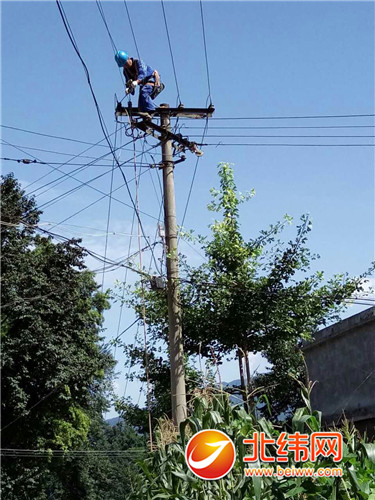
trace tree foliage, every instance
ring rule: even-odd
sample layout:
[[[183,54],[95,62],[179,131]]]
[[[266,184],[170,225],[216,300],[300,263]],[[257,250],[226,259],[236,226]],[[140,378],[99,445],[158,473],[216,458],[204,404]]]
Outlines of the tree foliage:
[[[233,168],[227,163],[221,163],[218,170],[221,187],[211,190],[212,200],[207,209],[219,216],[211,225],[211,237],[196,237],[190,232],[183,235],[200,243],[207,261],[198,267],[189,266],[185,258],[181,255],[181,291],[182,325],[185,352],[189,355],[200,354],[219,362],[232,354],[262,353],[275,369],[265,377],[260,377],[256,383],[268,386],[275,419],[281,412],[286,416],[299,400],[296,383],[287,378],[290,371],[297,378],[303,377],[304,370],[301,355],[297,352],[302,340],[310,339],[318,328],[338,318],[339,313],[345,308],[345,300],[355,292],[361,291],[365,274],[356,278],[351,278],[345,273],[326,279],[323,272],[311,272],[311,264],[318,256],[311,253],[306,244],[312,225],[309,215],[303,215],[297,225],[295,237],[286,242],[281,240],[281,234],[293,219],[288,215],[247,242],[243,238],[240,225],[240,205],[252,197],[253,192],[244,195],[238,192],[234,180]],[[145,296],[145,305],[150,341],[150,351],[167,342],[167,311],[166,290],[148,290]],[[143,299],[138,286],[129,296],[128,302],[141,317]],[[249,390],[254,389],[253,381],[248,380]],[[135,353],[133,345],[129,349]]]
[[[79,498],[121,498],[107,496],[99,486],[100,481],[107,484],[107,490],[112,487],[105,478],[108,474],[113,478],[119,462],[113,466],[110,459],[71,458],[71,450],[84,450],[102,446],[94,441],[101,440],[109,446],[112,429],[103,430],[102,413],[108,406],[108,397],[114,360],[102,341],[103,312],[109,305],[107,296],[100,292],[92,274],[84,265],[84,252],[76,240],[54,243],[51,238],[38,235],[36,231],[40,213],[33,198],[27,197],[13,175],[2,178],[1,191],[2,309],[2,449],[31,450],[28,457],[4,457],[2,461],[3,496],[10,499]],[[35,450],[65,450],[67,456],[48,459],[34,456]],[[112,436],[113,447],[129,445],[124,438]],[[129,440],[135,443],[140,441],[134,433]]]

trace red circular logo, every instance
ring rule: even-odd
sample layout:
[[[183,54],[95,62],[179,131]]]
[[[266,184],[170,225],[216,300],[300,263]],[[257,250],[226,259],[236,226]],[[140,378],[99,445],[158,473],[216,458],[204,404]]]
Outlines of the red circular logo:
[[[188,442],[185,452],[185,458],[188,466],[193,473],[201,479],[210,480],[217,480],[229,473],[233,466],[236,458],[236,454],[234,445],[231,439],[221,431],[212,429],[203,430],[195,434]]]

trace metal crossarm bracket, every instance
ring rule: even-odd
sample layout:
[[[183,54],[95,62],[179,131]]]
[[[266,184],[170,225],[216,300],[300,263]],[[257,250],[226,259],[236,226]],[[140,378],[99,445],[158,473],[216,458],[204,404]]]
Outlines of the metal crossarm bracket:
[[[182,118],[201,119],[213,117],[212,116],[215,110],[214,106],[212,104],[207,108],[186,108],[181,105],[176,108],[167,108],[162,106],[158,108],[152,113],[155,118],[156,116],[160,117],[163,115],[167,114],[171,117]],[[140,116],[138,107],[131,107],[133,106],[124,107],[119,101],[116,106],[115,113],[116,117],[125,116],[136,117]]]

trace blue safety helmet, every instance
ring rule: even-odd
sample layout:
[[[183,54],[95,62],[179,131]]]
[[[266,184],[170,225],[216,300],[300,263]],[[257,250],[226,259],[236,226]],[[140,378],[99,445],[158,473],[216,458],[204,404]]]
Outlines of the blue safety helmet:
[[[115,56],[115,59],[119,67],[123,67],[127,61],[128,60],[128,56],[127,52],[121,50],[117,52]]]

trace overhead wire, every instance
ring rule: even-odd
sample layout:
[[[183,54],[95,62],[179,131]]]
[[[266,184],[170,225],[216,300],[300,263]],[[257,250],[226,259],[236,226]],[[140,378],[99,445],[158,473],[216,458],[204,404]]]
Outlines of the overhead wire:
[[[147,403],[148,423],[149,433],[150,449],[153,450],[152,422],[151,413],[151,390],[149,366],[148,360],[147,337],[146,315],[144,287],[144,283],[141,279],[141,289],[142,311],[142,318],[144,338],[144,349],[145,371],[147,386]],[[139,210],[139,186],[137,174],[136,158],[135,147],[135,140],[134,143],[134,165],[135,187],[135,203],[138,210]],[[139,266],[142,271],[143,268],[143,264],[141,246],[141,233],[139,221],[138,222],[138,237],[139,259]]]
[[[305,144],[282,143],[268,143],[270,144],[264,143],[224,143],[220,142],[218,143],[207,143],[203,145],[208,146],[213,146],[217,147],[224,146],[239,146],[244,147],[242,146],[255,147],[263,147],[261,146],[268,147],[374,147],[375,144],[331,144],[311,144],[303,143]]]
[[[64,457],[69,456],[76,458],[83,458],[88,456],[105,457],[116,457],[139,458],[147,454],[147,450],[144,448],[131,448],[127,450],[55,450],[49,449],[45,450],[27,449],[2,449],[0,453],[2,457],[13,458],[47,458],[47,459]]]
[[[223,134],[218,135],[212,134],[207,134],[206,137],[209,138],[270,138],[268,139],[277,138],[374,138],[375,135],[241,135],[237,134],[233,135]],[[200,137],[200,135],[192,135],[189,137]]]
[[[53,165],[64,166],[68,164],[65,162],[53,162],[39,161],[35,159],[32,160],[28,158],[20,158],[22,159],[2,157],[0,160],[8,161],[12,161],[29,165],[30,164]],[[88,163],[69,163],[68,166],[77,166],[81,167],[90,166],[101,167],[112,168],[112,165],[108,164],[99,164],[92,162]],[[137,163],[137,166],[142,167],[149,167],[149,164],[143,164]],[[130,164],[127,168],[133,168]],[[127,167],[127,165],[123,165],[123,168]]]
[[[206,39],[205,28],[204,16],[203,11],[203,7],[202,0],[200,0],[200,8],[201,18],[203,37],[204,49],[205,55],[206,69],[208,85],[208,91],[209,93],[207,99],[207,103],[209,100],[210,104],[212,104],[211,93],[210,81],[209,72],[208,60],[207,49]]]
[[[235,129],[239,130],[252,129],[313,129],[338,129],[345,128],[343,129],[352,128],[375,128],[375,125],[330,125],[326,126],[209,126],[209,130],[214,129]],[[205,127],[199,126],[187,126],[183,125],[183,129],[201,129]]]
[[[89,208],[98,203],[105,198],[109,196],[109,193],[105,193],[100,190],[96,190],[104,195],[92,202],[87,205],[73,214],[67,217],[58,223],[53,227],[57,227],[60,224],[65,222],[78,215]],[[119,186],[113,190],[112,194],[112,198],[119,203],[129,208],[134,208],[127,203],[123,201],[113,197],[113,193],[114,193],[124,187],[125,187],[125,183]],[[146,212],[140,210],[140,213],[146,216],[158,221],[158,218]],[[144,170],[140,175],[142,175],[148,171]],[[131,178],[128,182],[131,182],[135,179]],[[146,241],[147,239],[146,235],[145,237]]]
[[[100,144],[99,143],[105,140],[104,138],[99,141],[100,142],[95,144],[90,142],[59,136],[43,133],[32,131],[25,129],[5,125],[1,124],[0,127],[8,129],[22,132],[40,136],[46,137],[73,142],[83,144],[108,148],[108,145]]]
[[[22,148],[24,149],[37,151],[64,156],[70,156],[75,158],[79,156],[82,158],[93,159],[95,159],[95,157],[81,154],[80,155],[76,155],[72,153],[68,153],[59,151],[48,150],[46,149],[27,146],[20,145],[16,145],[7,141],[3,139],[1,139],[2,143],[3,143],[8,146],[15,148]]]
[[[112,46],[113,53],[115,54],[118,50],[111,33],[105,16],[103,7],[101,4],[100,0],[96,0],[96,4],[97,6],[103,22],[104,24]],[[124,76],[122,71],[120,67],[118,67],[119,72],[122,83],[124,84],[125,82]]]
[[[86,168],[90,166],[96,161],[102,160],[103,156],[97,158],[91,162],[75,169],[71,172],[64,172],[58,167],[56,167],[49,163],[47,163],[47,166],[51,166],[52,170],[57,171],[64,174],[62,176],[39,187],[29,192],[28,191],[28,195],[34,194],[41,189],[48,186],[54,184],[53,188],[62,183],[67,177],[71,178],[75,180],[79,183],[81,187],[89,184],[76,178],[71,174],[81,172]],[[26,152],[19,147],[12,145],[21,152],[25,153]],[[38,194],[43,194],[49,191],[52,187],[43,192]],[[38,160],[38,158],[31,154],[29,155]],[[36,182],[36,180],[27,186],[28,187]],[[106,175],[107,171],[100,175]],[[45,177],[47,175],[40,177],[40,179]],[[61,182],[57,181],[61,180]],[[106,156],[107,154],[103,155]]]
[[[101,139],[95,143],[75,139],[66,137],[53,135],[44,133],[37,132],[26,129],[9,126],[0,124],[0,127],[13,130],[22,132],[36,135],[46,137],[72,142],[94,146],[109,148],[108,144],[100,144],[107,139],[105,137]],[[40,150],[42,151],[54,153],[59,154],[67,154],[54,151]],[[127,151],[133,151],[129,148],[126,148]],[[92,148],[89,148],[82,152],[83,153]],[[108,136],[110,137],[115,134],[113,133]],[[24,146],[25,149],[31,149],[25,146]],[[81,155],[80,153],[77,157]]]
[[[145,235],[144,229],[141,221],[139,213],[136,208],[133,197],[130,190],[127,179],[115,154],[113,151],[113,147],[109,139],[107,130],[94,90],[92,86],[88,69],[81,55],[76,42],[75,43],[74,37],[67,18],[60,0],[56,0],[57,6],[64,25],[66,31],[73,47],[77,55],[80,60],[85,72],[87,80],[95,105],[101,128],[108,144],[113,154],[118,167],[124,180],[129,197],[131,201],[139,222],[143,235]],[[153,257],[157,268],[157,264],[154,254]]]
[[[161,0],[161,3],[164,21],[167,37],[169,48],[172,64],[177,93],[177,105],[181,104],[181,99],[180,95],[178,82],[177,77],[175,64],[173,54],[171,42],[169,32],[167,20],[164,6],[164,2],[165,1]]]
[[[96,0],[96,4],[98,8],[100,14],[104,24],[111,43],[114,54],[115,53],[117,52],[117,48],[110,31],[106,20],[103,8],[101,4],[100,0]]]
[[[212,117],[211,120],[268,120],[299,119],[319,119],[342,118],[348,118],[371,117],[375,117],[375,114],[371,114],[348,114],[326,115],[301,115],[299,116],[295,115],[291,116],[264,116],[242,117]]]
[[[134,43],[138,57],[139,60],[140,58],[140,54],[133,27],[131,19],[129,10],[127,4],[126,0],[124,0],[124,4],[127,14],[128,19],[132,34]]]
[[[104,257],[106,258],[107,254],[108,244],[108,236],[110,220],[111,209],[112,199],[113,183],[114,177],[115,163],[115,159],[113,158],[112,168],[111,172],[110,189],[108,203],[108,209],[107,218],[106,233],[105,244]],[[116,120],[116,125],[114,147],[116,149],[117,136],[118,128],[118,123]],[[102,285],[102,289],[103,291],[104,283],[105,273],[103,268]]]
[[[88,148],[86,148],[83,152],[76,155],[70,159],[65,162],[65,164],[69,164],[72,160],[81,156],[81,154],[91,149],[96,145],[97,145],[105,139],[103,139],[99,141],[98,140],[97,144],[93,144]],[[31,186],[49,176],[53,172],[48,172],[27,185],[27,190]],[[37,188],[27,194],[31,194],[34,193],[48,185],[54,184],[54,182],[64,177],[65,173],[64,174],[64,175],[58,179],[50,182],[41,186]],[[97,160],[104,159],[107,155],[104,155]],[[33,155],[30,155],[34,157],[32,158],[39,159]],[[20,151],[24,152],[23,150],[19,149]],[[64,167],[64,164],[60,165]],[[72,172],[69,173],[72,174]]]
[[[91,166],[95,165],[93,161],[89,163],[70,172],[64,172],[58,168],[50,165],[53,169],[63,173],[63,175],[56,179],[28,193],[29,195],[33,194],[47,186],[52,186],[38,195],[44,194],[51,189],[56,187],[69,178],[76,180],[80,185],[73,188],[63,194],[56,197],[59,198],[68,194],[74,192],[83,187],[89,187],[104,194],[103,191],[98,190],[89,185],[92,181],[96,179],[104,176],[108,174],[108,171],[100,174],[95,178],[85,182],[72,175],[73,174],[81,173],[85,170]],[[125,167],[129,160],[125,160],[121,165]],[[50,185],[53,184],[53,186]]]
[[[185,207],[181,224],[181,227],[185,226],[184,225],[185,220],[189,204],[195,179],[200,158],[201,157],[197,157],[193,174],[190,186],[186,203]],[[204,140],[208,125],[208,117],[206,120],[206,124],[201,138],[201,142],[205,141]]]

